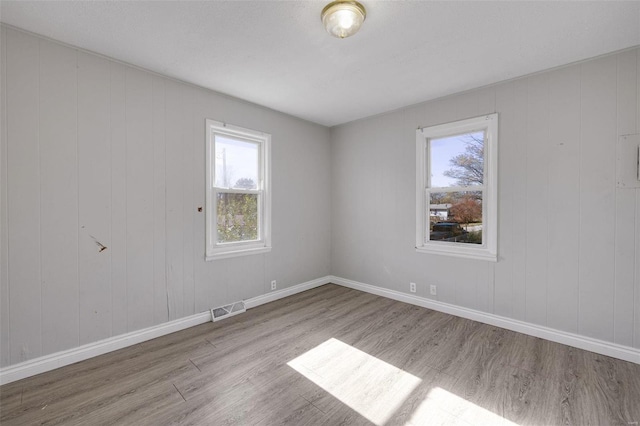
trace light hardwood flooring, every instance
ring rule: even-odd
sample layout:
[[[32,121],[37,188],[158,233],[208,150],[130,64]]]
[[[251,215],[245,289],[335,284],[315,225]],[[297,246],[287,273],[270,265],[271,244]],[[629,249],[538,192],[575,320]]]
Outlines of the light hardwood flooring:
[[[327,285],[252,309],[228,320],[202,325],[0,387],[0,424],[5,425],[60,424],[85,425],[139,424],[258,425],[347,425],[516,424],[637,425],[640,420],[640,366],[510,331],[334,285]]]

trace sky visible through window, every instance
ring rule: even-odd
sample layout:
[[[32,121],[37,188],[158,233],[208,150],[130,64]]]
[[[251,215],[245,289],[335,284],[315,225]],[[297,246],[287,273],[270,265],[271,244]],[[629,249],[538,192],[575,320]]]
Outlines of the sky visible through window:
[[[219,187],[234,187],[240,179],[251,179],[256,186],[258,183],[258,169],[259,147],[258,143],[247,142],[218,135],[215,135],[215,184]]]
[[[456,180],[443,174],[452,167],[450,160],[460,154],[464,154],[470,137],[475,137],[479,139],[483,139],[483,132],[476,132],[474,133],[467,133],[443,138],[433,139],[430,141],[431,155],[431,162],[430,166],[431,178],[431,187],[444,187],[457,186]]]

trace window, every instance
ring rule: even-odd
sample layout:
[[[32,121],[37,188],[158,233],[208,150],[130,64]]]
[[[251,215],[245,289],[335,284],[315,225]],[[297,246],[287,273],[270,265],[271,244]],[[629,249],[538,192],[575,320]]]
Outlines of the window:
[[[270,199],[269,178],[270,134],[246,129],[211,120],[206,120],[206,141],[206,256],[207,260],[259,253],[270,251]]]
[[[497,257],[497,142],[498,114],[484,116],[420,129],[416,133],[417,174],[416,197],[416,251],[496,261]]]

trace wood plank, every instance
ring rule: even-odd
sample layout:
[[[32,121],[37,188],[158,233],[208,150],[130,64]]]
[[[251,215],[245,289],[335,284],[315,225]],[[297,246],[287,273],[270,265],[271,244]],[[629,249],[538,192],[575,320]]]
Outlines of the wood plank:
[[[638,132],[640,125],[638,115],[640,112],[640,106],[637,98],[639,89],[638,74],[640,60],[639,49],[634,49],[623,52],[616,55],[617,63],[617,119],[618,135],[634,134]]]
[[[7,202],[8,194],[8,150],[6,78],[6,32],[4,26],[0,30],[0,144],[0,367],[4,367],[10,364],[9,331],[10,308],[9,303],[9,285],[8,258],[8,206]]]
[[[528,162],[526,154],[528,145],[530,141],[527,131],[528,103],[528,94],[527,79],[522,79],[514,82],[514,107],[513,122],[514,136],[513,143],[517,155],[514,159],[515,173],[510,176],[513,183],[513,201],[512,214],[514,219],[512,224],[514,228],[506,231],[512,234],[513,281],[512,318],[526,321],[527,297],[526,291],[527,287],[526,275],[527,259],[527,225],[529,217],[532,213],[527,210],[527,202]]]
[[[153,205],[154,245],[154,290],[153,294],[154,302],[154,323],[158,324],[169,320],[167,301],[166,251],[166,168],[165,116],[165,78],[153,76],[153,114],[152,118],[153,150]]]
[[[108,61],[94,55],[78,52],[78,124],[79,222],[80,226],[79,251],[79,319],[79,341],[80,345],[107,338],[112,335],[112,301],[111,260],[113,249],[111,242],[111,203],[112,178],[111,161],[111,111],[110,100],[111,82],[110,65]]]
[[[112,311],[112,335],[124,334],[128,331],[127,288],[127,191],[127,146],[126,123],[126,66],[110,61],[110,110],[111,130],[110,134],[111,142],[111,275],[112,285],[111,289]]]
[[[580,180],[580,256],[579,279],[580,285],[578,334],[613,342],[614,294],[615,273],[614,269],[615,239],[615,232],[594,232],[595,227],[602,223],[602,212],[599,206],[615,206],[615,147],[617,142],[616,127],[616,56],[609,56],[582,64]]]
[[[635,235],[630,230],[635,228],[635,217],[637,213],[635,206],[635,189],[627,188],[616,188],[615,193],[615,266],[614,309],[614,342],[620,344],[628,346],[633,346],[634,286],[635,264],[637,257],[635,250]],[[617,54],[617,136],[637,133],[638,113],[636,101],[637,87],[637,49]]]
[[[514,200],[516,196],[516,190],[512,177],[517,175],[517,162],[520,156],[517,150],[517,141],[516,134],[517,130],[514,126],[515,115],[514,110],[515,100],[514,91],[515,87],[513,83],[502,85],[496,89],[496,109],[499,114],[499,120],[498,177],[498,261],[495,266],[494,294],[493,301],[495,314],[507,317],[513,317],[513,280],[514,268],[513,247],[515,243],[512,231],[516,223],[514,212]]]
[[[153,155],[152,124],[152,78],[149,74],[133,68],[126,69],[126,173],[127,177],[126,196],[127,209],[126,213],[127,239],[127,331],[137,330],[154,325],[154,291],[153,202]]]
[[[640,254],[640,189],[636,189],[636,205],[635,212],[636,210],[635,223],[635,254],[636,252],[635,270],[634,295],[635,293],[634,316],[634,348],[640,348],[640,261],[637,260],[637,255]]]
[[[528,213],[525,226],[527,231],[526,240],[526,321],[535,324],[546,325],[547,321],[548,275],[548,263],[547,256],[549,193],[548,161],[549,155],[549,74],[546,73],[528,78],[527,115],[527,125],[528,141],[526,149],[527,172],[526,189],[526,206]]]
[[[576,333],[578,329],[578,301],[579,241],[575,236],[579,234],[580,225],[578,220],[579,216],[580,154],[580,66],[573,66],[561,69],[549,74],[549,135],[548,144],[549,158],[548,163],[549,201],[546,213],[548,217],[547,249],[549,297],[547,299],[547,325],[553,328]]]
[[[206,219],[205,193],[206,189],[205,167],[203,165],[205,161],[206,135],[205,122],[206,118],[215,118],[209,98],[210,94],[197,91],[194,95],[194,113],[192,119],[193,132],[194,172],[193,176],[194,194],[194,204],[196,208],[194,212],[194,237],[193,241],[194,247],[194,286],[195,312],[200,312],[214,307],[211,295],[216,292],[215,285],[209,285],[214,282],[215,272],[210,276],[211,271],[220,262],[208,262],[204,261],[206,243],[205,239],[206,233],[205,223]],[[201,207],[203,211],[196,211]]]
[[[417,425],[436,420],[461,424],[625,424],[640,416],[640,380],[640,366],[483,324],[334,285],[327,285],[261,306],[224,321],[202,325],[1,387],[0,392],[0,421],[5,425],[48,423],[61,424],[335,424],[343,421],[352,424],[377,424],[398,425]],[[388,391],[404,385],[414,377],[417,386],[405,395]],[[314,377],[313,371],[323,374],[323,378]]]
[[[195,313],[194,249],[194,215],[196,208],[194,201],[194,169],[204,167],[201,161],[195,162],[194,153],[195,147],[193,143],[194,137],[193,120],[194,90],[189,86],[181,85],[183,108],[178,118],[182,142],[182,172],[183,212],[182,219],[183,239],[182,243],[183,251],[183,302],[182,315],[187,316]]]
[[[496,108],[497,98],[496,87],[487,87],[489,88],[482,89],[478,91],[478,108],[477,115],[489,114],[497,111]]]
[[[634,347],[640,348],[640,263],[637,259],[640,254],[640,189],[636,189],[636,205],[635,228],[635,252],[636,256],[635,267],[635,273],[634,292],[635,296],[634,311]],[[640,114],[640,72],[637,72],[637,94],[636,98],[637,102],[637,107],[636,111]],[[640,71],[640,48],[636,49],[638,62],[636,69]],[[640,117],[636,116],[638,121],[636,129],[640,132]]]
[[[78,267],[78,160],[77,129],[77,55],[75,50],[55,43],[40,40],[40,85],[39,108],[41,219],[41,242],[40,249],[42,281],[42,353],[47,354],[78,346],[79,338]]]
[[[9,274],[10,336],[10,364],[15,364],[42,355],[42,328],[40,234],[41,229],[40,192],[40,151],[38,130],[39,80],[39,41],[18,31],[6,30],[6,79],[12,82],[7,88],[7,154],[11,157],[7,169],[8,235],[8,254]]]
[[[180,117],[186,106],[182,95],[181,86],[174,82],[169,81],[165,82],[165,102],[166,166],[166,267],[168,318],[171,320],[183,317],[184,301],[184,243],[183,216],[184,212],[183,187],[183,144],[185,143],[181,129],[175,117]]]

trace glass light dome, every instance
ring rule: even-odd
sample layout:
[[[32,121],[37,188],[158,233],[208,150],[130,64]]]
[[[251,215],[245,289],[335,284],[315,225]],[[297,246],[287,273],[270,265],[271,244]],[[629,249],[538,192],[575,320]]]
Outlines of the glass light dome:
[[[364,21],[366,16],[366,12],[363,5],[356,1],[343,1],[339,0],[328,4],[323,10],[321,16],[322,21],[328,33],[339,38],[346,38],[356,33]]]

